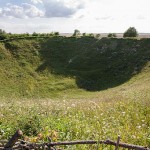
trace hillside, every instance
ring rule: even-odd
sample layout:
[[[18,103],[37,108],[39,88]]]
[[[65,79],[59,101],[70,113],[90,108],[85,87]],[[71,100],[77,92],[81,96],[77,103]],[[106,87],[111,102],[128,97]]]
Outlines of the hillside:
[[[64,95],[73,94],[77,94],[81,95],[86,91],[90,92],[93,91],[100,91],[111,88],[116,87],[125,83],[134,77],[143,73],[148,76],[150,73],[150,67],[149,63],[150,59],[150,39],[143,39],[139,40],[135,39],[113,39],[103,38],[99,40],[91,37],[74,38],[72,37],[50,37],[52,38],[21,39],[3,42],[0,43],[0,95],[6,97],[10,96],[13,97],[60,97],[63,93]]]

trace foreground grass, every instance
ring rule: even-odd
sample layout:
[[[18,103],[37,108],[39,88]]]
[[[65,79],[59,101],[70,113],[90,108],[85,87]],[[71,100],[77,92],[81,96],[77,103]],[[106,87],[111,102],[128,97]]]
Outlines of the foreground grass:
[[[23,129],[24,137],[25,139],[34,142],[42,140],[48,141],[47,137],[51,137],[53,141],[78,140],[83,140],[90,139],[97,140],[108,139],[116,140],[117,135],[121,135],[122,141],[124,142],[146,146],[150,146],[150,95],[149,90],[150,84],[148,74],[142,79],[143,83],[140,82],[140,78],[137,82],[134,82],[134,79],[125,84],[121,86],[100,92],[91,93],[91,97],[84,95],[82,99],[75,98],[71,99],[64,99],[66,98],[52,100],[50,99],[10,99],[2,98],[0,106],[0,139],[8,139],[10,135],[14,133],[17,128]],[[91,149],[87,146],[79,146],[77,147],[68,147],[68,149]]]

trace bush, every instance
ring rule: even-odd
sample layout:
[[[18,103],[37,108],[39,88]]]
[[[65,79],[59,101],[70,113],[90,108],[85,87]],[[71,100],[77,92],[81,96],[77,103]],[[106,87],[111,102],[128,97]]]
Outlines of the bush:
[[[123,37],[137,37],[138,36],[138,32],[137,31],[134,27],[131,27],[127,29],[128,30],[124,32]]]
[[[118,36],[114,33],[109,33],[107,37],[113,38]]]
[[[4,40],[7,39],[7,35],[5,34],[0,34],[0,40]]]
[[[1,29],[0,30],[0,40],[4,40],[7,39],[7,35],[5,31]]]
[[[83,38],[84,37],[88,35],[85,33],[82,34]]]
[[[34,32],[33,32],[32,36],[38,36],[38,33]]]
[[[90,37],[94,37],[94,34],[92,33],[89,34]]]
[[[59,32],[54,32],[55,37],[56,36],[59,36]]]
[[[100,34],[96,34],[95,38],[96,36],[96,38],[100,38],[101,35]]]
[[[6,32],[4,30],[0,29],[0,36],[2,34],[6,34]]]
[[[39,116],[35,115],[32,116],[28,118],[22,118],[22,119],[18,121],[18,126],[19,124],[18,128],[22,129],[23,133],[28,136],[32,136],[30,135],[35,136],[36,136],[41,128],[41,124]]]

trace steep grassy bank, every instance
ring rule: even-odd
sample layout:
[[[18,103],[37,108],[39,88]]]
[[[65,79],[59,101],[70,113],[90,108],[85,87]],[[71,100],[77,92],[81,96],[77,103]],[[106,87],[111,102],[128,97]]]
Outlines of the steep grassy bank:
[[[149,62],[150,58],[150,39],[135,40],[137,39],[108,39],[104,38],[100,40],[88,37],[78,38],[53,37],[48,39],[16,40],[8,42],[0,43],[0,95],[5,97],[9,96],[18,97],[58,97],[62,95],[62,94],[66,95],[74,93],[82,94],[86,91],[99,91],[118,86],[126,82],[134,76],[140,73],[143,67]]]

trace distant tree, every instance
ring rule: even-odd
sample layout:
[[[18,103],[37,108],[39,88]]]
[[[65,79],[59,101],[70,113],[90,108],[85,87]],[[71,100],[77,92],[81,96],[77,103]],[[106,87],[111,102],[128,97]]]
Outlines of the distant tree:
[[[114,33],[109,33],[107,37],[113,38],[118,36]]]
[[[54,36],[54,32],[53,31],[50,33],[48,33],[48,36]]]
[[[59,32],[54,32],[55,37],[56,36],[59,36]]]
[[[7,39],[7,35],[5,31],[1,29],[0,30],[0,40],[2,40]]]
[[[0,29],[0,36],[2,34],[6,34],[5,30]]]
[[[84,37],[88,35],[85,33],[83,33],[82,36],[84,36]]]
[[[27,31],[25,35],[28,36],[30,35]]]
[[[46,34],[45,33],[41,33],[40,36],[45,36]]]
[[[77,29],[75,29],[73,35],[71,36],[77,37],[81,35],[80,31]]]
[[[100,34],[96,34],[95,38],[96,36],[96,38],[100,38],[101,35]]]
[[[134,28],[136,27],[131,27],[129,28],[124,32],[123,37],[137,37],[138,35],[138,33],[136,29]]]
[[[32,36],[38,36],[38,33],[34,32],[33,32]]]
[[[94,37],[94,34],[92,33],[89,34],[90,37]]]

